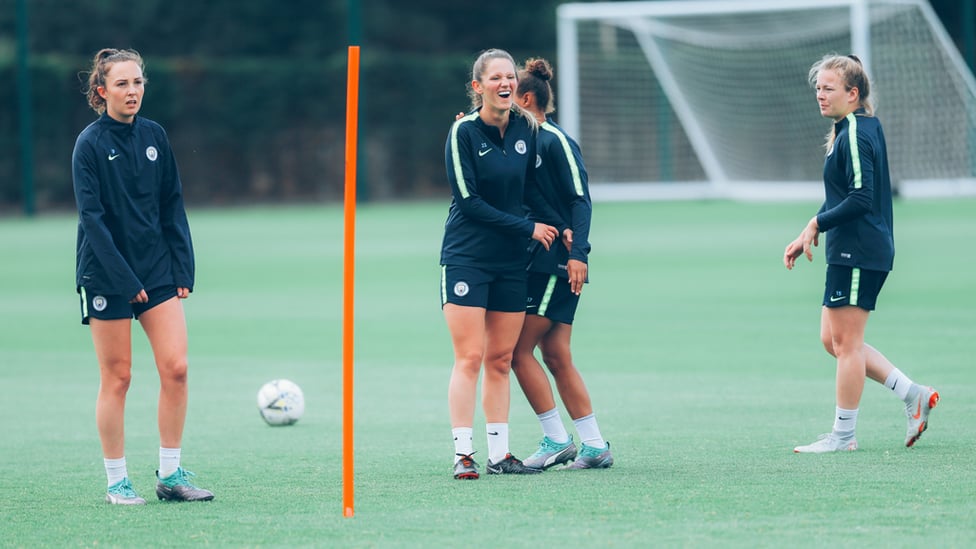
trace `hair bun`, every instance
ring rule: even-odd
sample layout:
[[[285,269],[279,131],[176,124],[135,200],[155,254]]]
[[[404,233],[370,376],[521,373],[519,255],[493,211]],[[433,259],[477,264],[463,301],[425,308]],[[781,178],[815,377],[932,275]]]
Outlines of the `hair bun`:
[[[538,58],[526,60],[526,67],[527,72],[540,79],[546,81],[552,80],[552,69],[548,62],[544,59]]]

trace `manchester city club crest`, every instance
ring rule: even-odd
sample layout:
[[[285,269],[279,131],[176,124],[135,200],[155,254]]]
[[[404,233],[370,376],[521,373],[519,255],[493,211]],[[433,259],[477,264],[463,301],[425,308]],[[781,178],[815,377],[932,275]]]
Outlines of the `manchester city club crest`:
[[[460,281],[455,284],[454,289],[454,294],[459,297],[463,297],[469,293],[469,287],[467,283],[463,281]]]
[[[523,140],[519,139],[515,144],[515,150],[520,154],[525,154],[527,150],[526,142]]]
[[[92,300],[92,306],[95,310],[100,312],[105,310],[107,306],[107,300],[105,297],[98,295],[100,296],[95,296]]]
[[[155,162],[158,156],[158,150],[153,146],[149,146],[146,150],[146,155],[149,160]]]

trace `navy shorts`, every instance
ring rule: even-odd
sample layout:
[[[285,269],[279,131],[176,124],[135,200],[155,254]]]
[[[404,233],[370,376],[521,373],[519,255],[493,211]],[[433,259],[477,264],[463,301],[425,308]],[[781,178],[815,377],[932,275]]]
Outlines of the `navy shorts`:
[[[527,272],[523,269],[496,271],[467,266],[442,265],[441,284],[441,302],[442,306],[448,303],[464,306],[484,308],[489,311],[508,312],[524,312],[526,301],[526,284]]]
[[[140,314],[178,295],[176,286],[167,286],[147,291],[149,301],[145,303],[129,303],[129,298],[117,295],[98,294],[90,291],[83,287],[79,289],[81,304],[81,322],[85,325],[89,324],[90,317],[101,320],[110,320],[138,318]]]
[[[580,296],[572,292],[568,279],[545,273],[530,272],[528,279],[528,292],[526,308],[527,314],[535,314],[549,319],[553,321],[571,325],[574,319]]]
[[[860,268],[838,265],[827,265],[827,271],[823,305],[827,307],[838,307],[848,305],[856,306],[869,311],[874,311],[878,297],[888,275],[886,271],[865,270]]]

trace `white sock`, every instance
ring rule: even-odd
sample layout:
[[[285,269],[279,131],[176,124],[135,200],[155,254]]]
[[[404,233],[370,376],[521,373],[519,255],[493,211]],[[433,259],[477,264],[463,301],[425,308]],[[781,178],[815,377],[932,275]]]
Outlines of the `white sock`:
[[[537,416],[541,424],[544,435],[554,442],[559,444],[563,444],[569,441],[569,435],[561,419],[558,408],[554,408]]]
[[[461,458],[456,454],[469,455],[473,454],[473,429],[470,427],[457,427],[452,429],[455,451],[455,456],[454,461],[456,462]]]
[[[159,447],[159,468],[158,472],[159,478],[165,478],[175,473],[180,466],[181,448],[167,448]]]
[[[109,487],[117,483],[127,477],[127,470],[126,459],[124,456],[116,459],[104,459],[104,465],[107,477],[107,483]]]
[[[582,443],[594,448],[605,448],[606,444],[602,436],[594,414],[592,414],[573,420],[574,424],[579,435]]]
[[[833,433],[843,438],[848,438],[854,435],[857,419],[858,409],[850,410],[836,407],[835,421],[833,428]]]
[[[509,444],[509,428],[508,423],[487,423],[486,426],[489,460],[496,464],[504,460],[506,456],[510,453]]]
[[[894,368],[889,374],[884,383],[885,387],[891,389],[895,394],[897,396],[904,401],[907,399],[908,392],[913,384],[913,381],[897,368]]]

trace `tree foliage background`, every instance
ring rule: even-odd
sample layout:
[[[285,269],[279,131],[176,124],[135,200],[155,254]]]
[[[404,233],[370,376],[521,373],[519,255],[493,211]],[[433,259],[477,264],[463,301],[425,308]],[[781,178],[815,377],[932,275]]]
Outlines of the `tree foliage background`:
[[[502,0],[474,5],[448,0],[211,0],[24,0],[27,6],[35,200],[39,209],[69,208],[74,205],[69,160],[76,135],[97,116],[86,104],[81,85],[93,54],[102,47],[134,48],[144,56],[149,83],[141,114],[161,123],[169,132],[181,169],[188,203],[225,204],[259,201],[333,200],[341,197],[343,186],[347,47],[353,37],[361,47],[360,186],[363,198],[381,200],[447,196],[443,159],[444,140],[455,113],[468,107],[466,89],[472,62],[479,52],[492,46],[507,49],[519,61],[534,55],[555,58],[555,0],[539,0],[531,3]],[[23,202],[17,93],[15,0],[0,0],[0,79],[9,84],[0,88],[0,210],[12,210]],[[952,32],[952,14],[959,2],[933,2]]]

